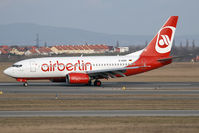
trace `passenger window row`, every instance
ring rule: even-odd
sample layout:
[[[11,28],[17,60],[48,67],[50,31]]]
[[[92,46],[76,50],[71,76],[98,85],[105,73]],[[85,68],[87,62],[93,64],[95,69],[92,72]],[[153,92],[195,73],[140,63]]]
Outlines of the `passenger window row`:
[[[126,66],[131,64],[129,63],[114,63],[110,64],[93,64],[93,66]]]

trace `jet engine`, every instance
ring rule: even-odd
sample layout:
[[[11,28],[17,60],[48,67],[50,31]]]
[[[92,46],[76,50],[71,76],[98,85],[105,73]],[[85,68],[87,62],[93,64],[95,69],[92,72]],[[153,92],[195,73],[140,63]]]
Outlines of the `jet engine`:
[[[69,84],[89,84],[90,80],[90,78],[88,74],[82,73],[69,73],[66,77],[66,82]]]

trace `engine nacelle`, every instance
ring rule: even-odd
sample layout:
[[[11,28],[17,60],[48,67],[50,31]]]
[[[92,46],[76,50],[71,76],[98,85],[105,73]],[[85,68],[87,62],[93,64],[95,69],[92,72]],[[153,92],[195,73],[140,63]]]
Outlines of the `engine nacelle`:
[[[69,73],[66,77],[66,82],[70,84],[88,84],[90,80],[90,78],[88,74],[82,73]]]

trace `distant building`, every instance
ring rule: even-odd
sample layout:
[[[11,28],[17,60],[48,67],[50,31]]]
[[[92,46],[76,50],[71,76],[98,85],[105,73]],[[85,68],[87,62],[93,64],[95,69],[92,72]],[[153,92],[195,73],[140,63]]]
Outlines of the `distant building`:
[[[107,45],[101,44],[93,45],[89,45],[85,44],[87,45],[64,45],[56,46],[52,46],[51,49],[55,54],[61,54],[66,53],[64,54],[77,53],[75,54],[80,53],[84,54],[97,53],[104,53],[109,51],[109,47]]]
[[[105,53],[109,51],[109,47],[106,45],[102,44],[99,44],[95,45],[87,45],[90,50],[92,50],[93,53]]]
[[[116,47],[115,49],[114,47],[114,52],[120,53],[120,49]]]
[[[5,49],[9,49],[10,47],[6,45],[1,45],[0,48]]]
[[[114,47],[114,52],[125,53],[125,52],[129,52],[129,47],[116,47],[115,49]]]
[[[52,49],[50,50],[54,52],[52,53],[58,54],[62,54],[60,53],[62,49],[58,46],[53,46],[49,49]]]
[[[26,56],[39,55],[40,53],[35,49],[30,49],[26,51],[25,54]]]
[[[59,45],[48,47],[42,47],[28,46],[22,47],[16,46],[12,46],[10,47],[5,45],[1,46],[0,47],[0,54],[7,54],[22,55],[28,56],[37,55],[44,55],[61,54],[87,54],[102,53],[113,52],[113,46],[108,46],[104,44],[100,44],[90,45],[86,44],[84,45]],[[123,47],[121,47],[120,46],[119,51],[125,51]]]
[[[6,50],[2,48],[0,48],[0,53],[3,54],[7,54],[10,53]]]
[[[34,50],[36,50],[38,54],[43,55],[49,55],[53,54],[53,52],[50,48],[46,47],[41,47],[37,49]]]
[[[17,55],[24,55],[25,51],[25,48],[12,48],[9,53]]]

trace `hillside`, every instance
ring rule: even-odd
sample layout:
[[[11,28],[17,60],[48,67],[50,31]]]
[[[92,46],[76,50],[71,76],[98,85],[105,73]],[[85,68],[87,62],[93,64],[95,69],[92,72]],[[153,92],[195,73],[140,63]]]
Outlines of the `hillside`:
[[[115,45],[117,40],[119,40],[121,46],[122,45],[134,45],[145,44],[146,39],[148,42],[152,39],[152,35],[147,35],[149,36],[143,35],[144,36],[139,35],[135,36],[129,35],[114,35],[102,33],[93,32],[79,29],[71,28],[58,27],[48,26],[39,25],[35,24],[23,23],[15,23],[17,24],[0,25],[0,45],[35,45],[36,35],[38,33],[40,37],[40,45],[44,45],[44,41],[48,43],[48,45],[70,44],[85,44],[85,42],[93,44],[96,44],[105,43],[109,45]],[[197,36],[180,36],[182,37],[177,37],[177,41],[179,40],[194,39],[196,40],[196,44],[199,39],[199,37]]]

